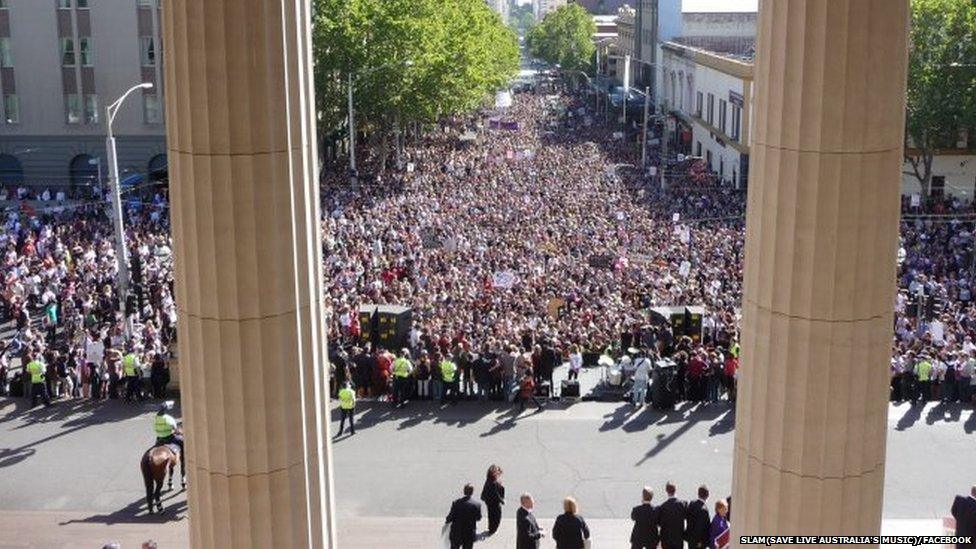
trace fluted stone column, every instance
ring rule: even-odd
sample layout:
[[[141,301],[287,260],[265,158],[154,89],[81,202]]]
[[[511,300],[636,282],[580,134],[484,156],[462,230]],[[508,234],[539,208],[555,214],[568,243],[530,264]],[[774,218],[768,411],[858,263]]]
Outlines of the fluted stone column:
[[[183,415],[188,432],[189,514],[192,545],[198,548],[315,548],[335,546],[331,491],[331,468],[327,430],[327,388],[314,113],[310,55],[309,0],[166,0],[164,10],[166,97],[171,205],[176,272]]]
[[[907,66],[908,0],[763,0],[760,5],[756,60],[755,129],[748,200],[742,338],[742,361],[736,419],[733,492],[733,536],[775,534],[878,534],[881,524],[890,351],[891,346]]]

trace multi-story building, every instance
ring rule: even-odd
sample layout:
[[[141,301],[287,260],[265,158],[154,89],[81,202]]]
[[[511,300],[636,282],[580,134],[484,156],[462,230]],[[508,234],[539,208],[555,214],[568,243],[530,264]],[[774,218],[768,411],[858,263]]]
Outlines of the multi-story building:
[[[567,0],[533,0],[534,13],[536,21],[541,21],[548,13],[557,9],[560,7],[567,5]]]
[[[618,9],[623,5],[633,1],[634,0],[572,0],[572,3],[578,4],[591,13],[595,15],[612,15],[616,14]]]
[[[637,0],[636,24],[637,32],[635,39],[633,64],[632,71],[634,84],[640,87],[649,86],[653,97],[657,97],[656,83],[660,56],[660,44],[682,34],[682,0]]]
[[[660,97],[670,113],[668,125],[674,128],[672,139],[678,152],[703,158],[711,171],[715,172],[723,180],[741,189],[748,181],[751,134],[750,127],[753,90],[753,66],[750,52],[715,52],[672,41],[662,45]]]
[[[501,16],[503,22],[508,22],[509,15],[510,9],[510,4],[509,0],[486,0],[486,3],[495,11]]]
[[[0,0],[0,87],[4,99],[0,103],[0,181],[12,184],[22,182],[60,188],[85,187],[98,177],[105,178],[108,172],[105,160],[106,107],[135,85],[146,81],[154,86],[131,94],[115,118],[112,129],[116,138],[121,179],[131,181],[166,172],[166,145],[163,106],[162,25],[162,0]]]

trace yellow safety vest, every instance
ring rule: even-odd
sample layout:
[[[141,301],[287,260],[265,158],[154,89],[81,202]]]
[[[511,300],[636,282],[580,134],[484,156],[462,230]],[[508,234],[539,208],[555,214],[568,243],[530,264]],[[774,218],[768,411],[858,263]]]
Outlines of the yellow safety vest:
[[[154,430],[157,438],[166,438],[174,434],[173,426],[166,420],[170,416],[163,414],[165,415],[156,415],[154,422]]]
[[[444,383],[453,383],[457,369],[457,366],[452,362],[447,360],[443,360],[440,365],[442,375]]]
[[[931,376],[932,364],[928,361],[921,361],[916,366],[916,370],[917,376],[919,381],[929,381]]]
[[[45,366],[40,362],[35,360],[30,362],[27,366],[27,370],[31,375],[31,383],[36,384],[43,383],[45,375]]]
[[[734,343],[731,348],[730,352],[734,357],[738,358],[740,354],[741,347],[738,343]]]
[[[410,374],[410,370],[411,364],[409,360],[402,357],[398,358],[394,361],[394,375],[399,378],[407,378]]]
[[[339,391],[338,396],[340,403],[340,408],[344,410],[350,410],[354,408],[356,400],[355,394],[353,390],[348,388],[344,388]]]
[[[136,368],[136,362],[137,360],[135,355],[130,353],[123,358],[123,367],[124,373],[126,377],[133,377],[137,375]]]

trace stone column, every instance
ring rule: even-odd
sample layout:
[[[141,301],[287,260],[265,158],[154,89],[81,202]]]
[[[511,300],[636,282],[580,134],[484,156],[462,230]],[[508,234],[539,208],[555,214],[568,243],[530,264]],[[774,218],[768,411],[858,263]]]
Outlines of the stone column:
[[[800,534],[878,534],[881,525],[890,352],[892,331],[907,66],[908,0],[761,0],[757,37],[755,119],[747,215],[740,388],[736,419],[733,492],[733,535]]]
[[[328,427],[328,401],[313,91],[312,85],[309,0],[166,0],[164,7],[164,52],[171,206],[175,256],[183,414],[188,433],[189,524],[194,548],[318,548],[335,546]]]

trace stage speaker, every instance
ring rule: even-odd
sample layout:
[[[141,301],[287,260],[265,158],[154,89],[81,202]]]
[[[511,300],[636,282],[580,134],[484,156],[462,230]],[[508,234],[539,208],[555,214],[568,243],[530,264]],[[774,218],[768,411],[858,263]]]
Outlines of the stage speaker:
[[[702,306],[690,306],[685,308],[685,335],[690,336],[695,343],[700,343],[703,336],[703,319],[706,309]]]
[[[685,307],[656,307],[651,309],[651,313],[652,321],[656,324],[662,324],[670,326],[672,334],[676,340],[685,334],[686,314]]]
[[[561,385],[560,397],[567,398],[580,398],[580,388],[578,380],[562,380]]]
[[[374,348],[382,348],[395,351],[409,346],[409,335],[412,325],[412,309],[408,307],[392,305],[365,305],[360,307],[360,321],[363,339],[371,342]]]

